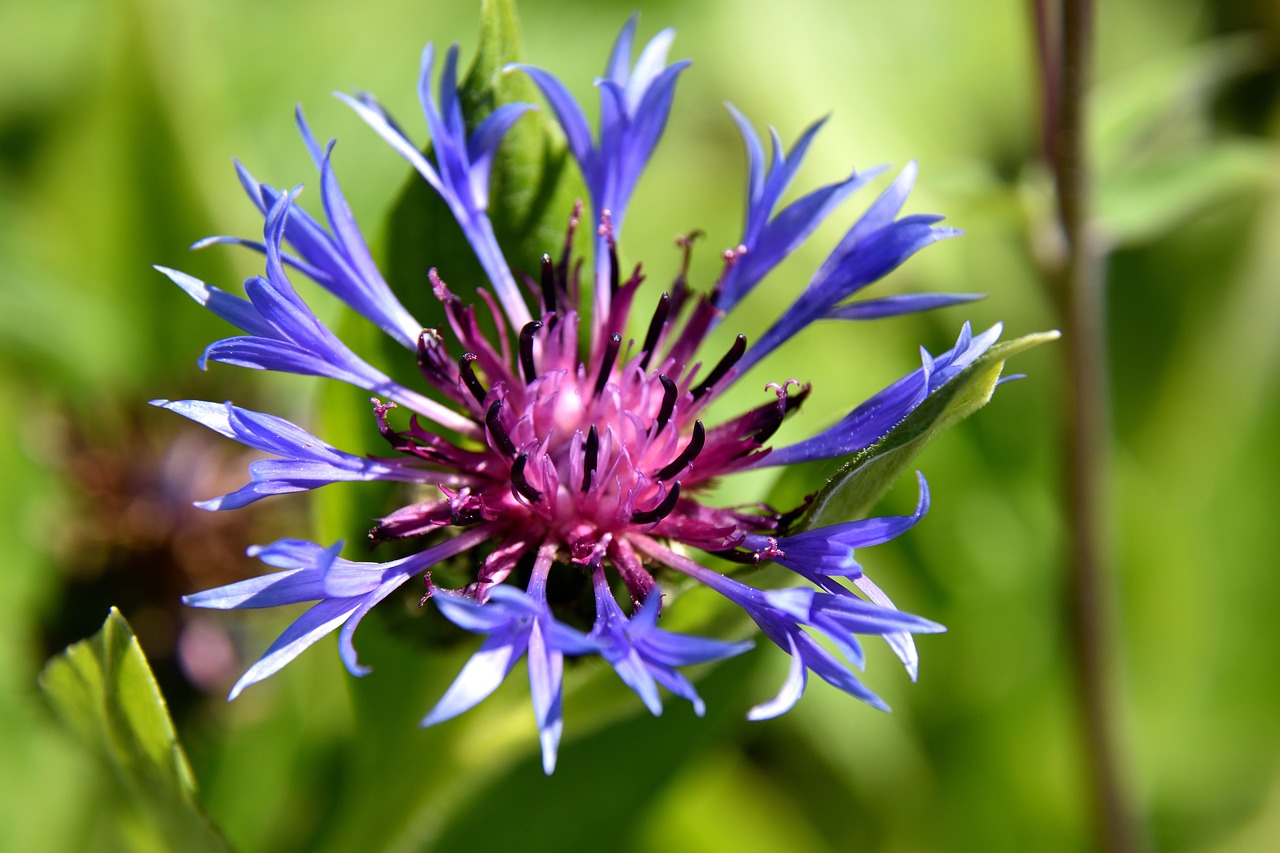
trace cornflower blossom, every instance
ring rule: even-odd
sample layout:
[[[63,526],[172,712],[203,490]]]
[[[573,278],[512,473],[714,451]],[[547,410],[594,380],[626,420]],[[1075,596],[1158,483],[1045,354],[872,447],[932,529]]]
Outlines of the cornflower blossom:
[[[751,346],[741,334],[725,354],[699,354],[708,334],[851,193],[868,183],[875,171],[854,174],[780,206],[821,121],[806,130],[788,152],[772,131],[770,156],[748,120],[729,107],[745,145],[749,169],[744,232],[707,293],[688,286],[688,240],[683,269],[665,293],[642,292],[643,275],[619,269],[617,247],[631,193],[662,134],[685,62],[667,63],[672,31],[655,36],[631,63],[635,18],[622,29],[601,79],[598,133],[560,80],[540,68],[516,64],[506,72],[527,74],[548,102],[586,182],[594,241],[593,264],[585,278],[573,256],[573,232],[585,215],[579,204],[557,259],[545,254],[533,276],[513,274],[487,215],[490,173],[503,135],[532,105],[504,104],[472,126],[462,112],[457,81],[457,48],[449,49],[434,93],[432,45],[424,50],[418,91],[430,136],[429,158],[371,96],[341,97],[429,183],[455,217],[488,279],[476,303],[466,303],[435,269],[428,279],[448,321],[446,328],[424,328],[396,298],[379,271],[343,196],[332,165],[333,142],[322,148],[299,111],[296,125],[318,172],[324,223],[295,205],[296,193],[259,182],[237,163],[240,182],[265,219],[261,243],[222,236],[201,241],[242,243],[265,255],[265,272],[245,282],[246,300],[172,269],[159,269],[198,302],[242,331],[210,345],[200,360],[342,380],[373,394],[371,424],[389,444],[387,456],[353,456],[279,417],[225,404],[188,400],[154,402],[271,457],[251,464],[247,486],[199,504],[211,510],[232,509],[274,494],[309,490],[345,480],[410,483],[417,500],[376,521],[371,539],[422,542],[412,555],[386,563],[348,561],[333,547],[290,539],[252,550],[274,573],[188,596],[189,606],[228,609],[313,603],[239,680],[230,696],[277,671],[320,637],[339,629],[340,656],[352,674],[363,675],[351,638],[363,615],[411,578],[424,575],[428,596],[447,620],[485,639],[423,724],[432,725],[466,711],[493,692],[522,657],[526,659],[545,771],[552,772],[562,728],[562,676],[566,657],[599,655],[656,715],[661,686],[703,712],[703,702],[680,668],[737,655],[750,646],[659,629],[662,573],[684,574],[741,607],[793,661],[780,694],[750,710],[755,719],[783,714],[801,697],[809,672],[875,707],[885,706],[853,673],[864,664],[858,634],[881,635],[915,678],[914,633],[941,631],[940,625],[899,611],[854,561],[855,550],[887,541],[915,525],[928,509],[928,491],[921,477],[919,507],[910,517],[866,519],[795,534],[787,528],[800,508],[718,507],[702,502],[711,481],[740,471],[848,455],[871,445],[990,347],[1001,329],[973,336],[966,323],[954,348],[935,357],[922,350],[922,364],[813,437],[779,448],[768,444],[782,421],[801,406],[811,389],[792,379],[767,385],[765,403],[719,423],[704,423],[708,406],[757,363],[814,321],[880,318],[968,301],[964,295],[891,296],[848,301],[925,246],[956,234],[931,215],[899,215],[917,173],[913,163],[901,172],[848,230],[793,303]],[[420,369],[421,387],[403,386],[356,355],[325,327],[294,289],[294,278],[310,278],[398,342]],[[692,549],[751,564],[776,561],[808,583],[791,589],[760,590],[693,560]],[[443,559],[474,553],[474,579],[458,590],[434,585],[429,571]],[[595,598],[594,623],[561,592],[557,576]],[[627,339],[633,309],[644,337]],[[578,309],[587,288],[594,307],[588,317]],[[482,331],[481,313],[497,328],[492,339]]]

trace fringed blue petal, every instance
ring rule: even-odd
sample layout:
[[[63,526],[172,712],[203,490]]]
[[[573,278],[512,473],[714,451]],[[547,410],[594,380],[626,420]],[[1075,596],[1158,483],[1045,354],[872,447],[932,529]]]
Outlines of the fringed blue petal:
[[[468,139],[457,90],[457,46],[452,46],[447,53],[437,89],[433,94],[431,84],[435,55],[434,46],[428,43],[423,52],[418,87],[419,98],[430,135],[436,163],[432,165],[372,98],[338,95],[368,124],[419,171],[450,209],[486,273],[509,321],[518,329],[531,320],[530,313],[495,237],[487,214],[489,177],[495,150],[503,135],[529,106],[514,104],[501,107]]]
[[[294,659],[307,648],[342,624],[359,605],[359,599],[328,599],[320,602],[308,610],[285,630],[254,665],[249,668],[233,687],[228,697],[229,701],[237,697],[245,688],[274,674]]]
[[[155,400],[152,404],[173,411],[245,445],[281,457],[273,460],[260,460],[250,464],[251,483],[237,491],[219,498],[199,502],[197,506],[215,511],[238,508],[265,496],[313,489],[336,482],[385,480],[404,482],[421,482],[421,472],[399,461],[359,457],[341,451],[282,418],[237,407],[229,403],[219,404],[194,400],[171,401]]]
[[[445,617],[466,630],[489,635],[436,706],[424,719],[422,725],[427,726],[452,718],[478,703],[496,690],[521,656],[527,652],[531,694],[542,748],[544,770],[549,774],[553,771],[562,728],[561,698],[564,654],[597,653],[600,647],[594,640],[554,619],[543,596],[525,593],[504,584],[491,588],[489,601],[482,604],[462,594],[441,590],[432,597]],[[553,550],[544,549],[545,568],[549,566]]]
[[[964,304],[984,299],[985,294],[939,294],[906,294],[859,301],[843,305],[830,310],[824,316],[829,319],[866,320],[879,319]]]
[[[1003,328],[999,323],[976,338],[972,337],[966,322],[955,347],[934,360],[922,349],[922,367],[900,379],[857,407],[836,425],[808,439],[773,451],[759,459],[756,467],[765,467],[844,456],[872,446],[913,411],[929,395],[945,385],[972,364],[997,341]]]
[[[845,236],[814,275],[806,289],[796,301],[747,351],[737,367],[742,373],[813,322],[826,316],[849,297],[883,277],[925,246],[961,233],[953,229],[937,227],[938,216],[914,215],[895,220],[915,178],[915,165],[911,163],[871,206]]]
[[[553,75],[535,67],[516,63],[509,68],[527,73],[549,103],[568,140],[570,151],[578,164],[588,189],[597,222],[607,209],[613,223],[615,239],[624,220],[629,199],[665,128],[679,75],[690,63],[684,60],[668,66],[665,62],[675,33],[665,29],[648,42],[633,66],[630,61],[637,19],[633,15],[614,43],[603,77],[597,83],[601,96],[600,130],[594,142],[583,112],[567,89]]]
[[[421,725],[428,727],[452,718],[468,710],[493,693],[501,684],[525,652],[529,636],[527,632],[509,627],[493,632],[472,656],[438,703],[423,719]]]

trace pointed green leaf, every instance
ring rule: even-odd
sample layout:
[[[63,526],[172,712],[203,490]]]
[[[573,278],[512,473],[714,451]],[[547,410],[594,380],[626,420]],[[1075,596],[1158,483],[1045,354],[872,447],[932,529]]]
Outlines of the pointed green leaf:
[[[113,606],[99,632],[51,659],[38,677],[41,688],[66,725],[114,770],[119,782],[142,811],[153,820],[153,825],[170,849],[199,850],[226,850],[225,843],[196,803],[196,782],[151,669],[127,621]]]
[[[816,495],[796,529],[805,530],[867,517],[874,505],[925,446],[942,432],[983,406],[990,400],[1007,358],[1060,336],[1054,331],[1033,334],[996,345],[942,388],[935,392],[876,444],[854,455]]]

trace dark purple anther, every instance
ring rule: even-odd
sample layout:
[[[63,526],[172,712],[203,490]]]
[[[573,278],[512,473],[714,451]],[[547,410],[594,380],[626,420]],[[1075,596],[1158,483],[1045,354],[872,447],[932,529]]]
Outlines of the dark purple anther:
[[[751,432],[743,436],[760,446],[770,439],[781,425],[786,416],[800,407],[809,394],[810,390],[808,385],[802,386],[801,390],[794,394],[783,394],[779,403],[760,410],[763,417],[762,423]]]
[[[460,357],[458,365],[461,378],[468,389],[479,404],[483,405],[487,393],[476,376],[471,365],[479,358],[475,353],[467,352]]]
[[[594,393],[597,397],[602,393],[614,365],[621,343],[621,334],[614,333],[610,337],[604,351],[601,365],[594,389]]]
[[[659,431],[664,428],[673,413],[677,395],[677,388],[673,380],[665,374],[659,374],[658,378],[663,387],[663,399],[661,403],[659,412],[655,421],[655,432]]]
[[[531,502],[536,503],[542,500],[543,495],[540,491],[531,486],[525,476],[525,469],[530,454],[525,453],[520,455],[512,465],[511,474],[512,486],[515,491],[526,498]]]
[[[582,487],[582,492],[587,492],[590,486],[592,475],[596,468],[598,461],[599,435],[594,423],[590,428],[584,444],[584,460],[583,465],[584,469]]]
[[[729,350],[703,382],[698,385],[692,392],[694,399],[698,399],[709,391],[717,383],[724,378],[745,352],[747,343],[745,335],[739,334]]]
[[[539,321],[532,321],[522,328],[519,338],[519,357],[526,384],[532,383],[537,377],[537,373],[533,359],[533,340],[536,332],[543,327],[543,323]],[[549,264],[549,256],[543,257]]]
[[[556,271],[551,256],[544,253],[541,258],[540,282],[542,299],[547,313],[557,312],[559,308],[557,294]]]
[[[657,480],[666,481],[679,474],[694,460],[704,447],[705,439],[705,430],[701,420],[697,420],[694,425],[694,429],[689,442],[677,457],[670,463],[659,471],[655,476]]]
[[[502,400],[498,399],[488,408],[485,419],[488,430],[497,449],[508,457],[514,457],[516,453],[516,448],[505,428],[501,423],[499,415],[502,405]]]
[[[669,292],[664,292],[660,298],[644,340],[642,350],[643,354],[639,363],[640,369],[647,369],[651,358],[669,314],[671,302],[671,296]]]
[[[666,517],[674,508],[678,500],[680,489],[680,482],[676,481],[671,486],[670,490],[664,499],[653,509],[633,512],[631,522],[637,524],[648,524],[657,522]]]

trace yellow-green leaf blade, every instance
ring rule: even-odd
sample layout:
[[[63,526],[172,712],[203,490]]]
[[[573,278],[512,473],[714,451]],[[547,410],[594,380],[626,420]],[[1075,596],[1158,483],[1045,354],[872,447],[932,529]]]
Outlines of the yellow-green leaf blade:
[[[99,633],[72,645],[48,662],[39,676],[40,687],[64,723],[115,772],[119,782],[142,812],[152,819],[159,836],[174,849],[197,850],[226,850],[226,845],[197,804],[195,779],[160,691],[145,656],[129,624],[115,607],[111,609]]]

